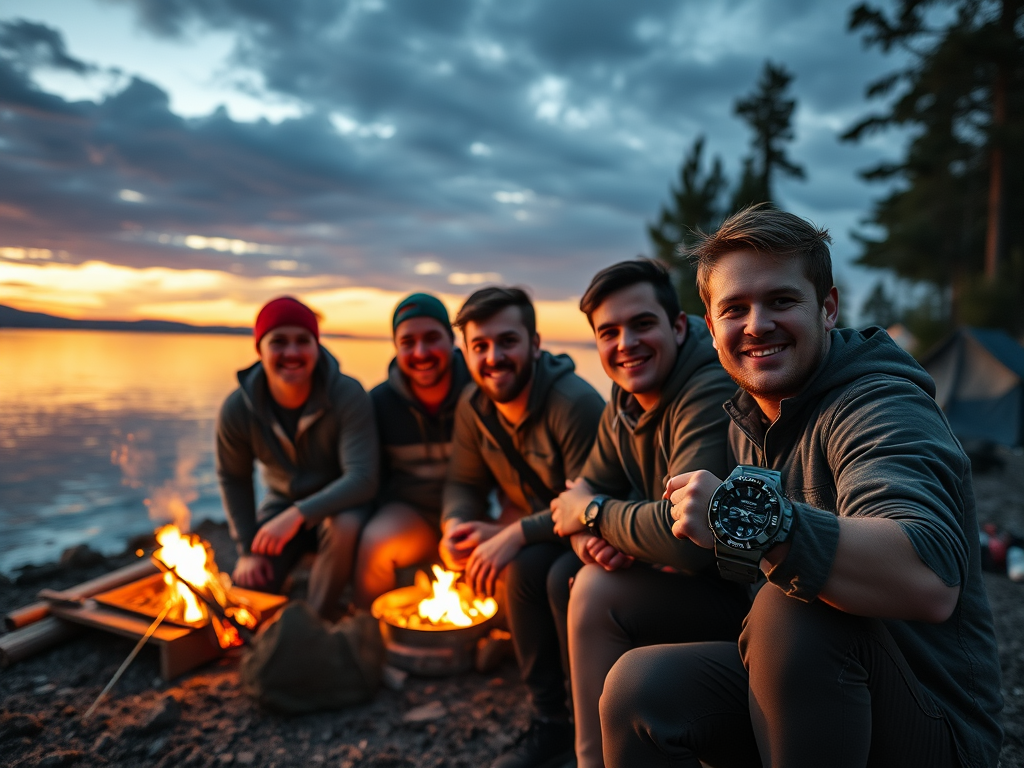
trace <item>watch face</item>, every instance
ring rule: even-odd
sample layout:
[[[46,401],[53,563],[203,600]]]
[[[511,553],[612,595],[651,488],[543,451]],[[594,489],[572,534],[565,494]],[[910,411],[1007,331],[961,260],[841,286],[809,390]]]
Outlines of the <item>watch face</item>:
[[[717,538],[727,546],[737,549],[755,549],[767,543],[779,528],[781,513],[779,497],[773,488],[763,480],[753,477],[741,476],[722,484],[714,495],[709,508],[709,523]]]

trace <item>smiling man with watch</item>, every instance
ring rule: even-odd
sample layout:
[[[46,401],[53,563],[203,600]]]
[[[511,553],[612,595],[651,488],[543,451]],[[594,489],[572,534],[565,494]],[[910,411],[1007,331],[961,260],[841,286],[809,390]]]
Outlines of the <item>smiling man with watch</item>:
[[[671,504],[661,497],[670,476],[703,468],[719,475],[728,470],[726,443],[728,419],[720,404],[735,392],[735,385],[721,367],[703,319],[683,314],[667,270],[656,262],[640,259],[618,263],[596,274],[579,304],[593,327],[600,359],[614,386],[592,450],[580,478],[551,504],[557,533],[572,537],[574,548],[586,564],[576,576],[568,601],[569,650],[576,732],[576,752],[579,768],[599,768],[603,765],[599,705],[606,674],[621,655],[630,649],[651,644],[736,639],[750,602],[745,588],[720,578],[711,553],[672,536]]]
[[[997,763],[1001,738],[999,665],[991,615],[980,570],[977,520],[969,462],[933,398],[935,386],[926,372],[879,328],[835,330],[839,296],[832,282],[828,233],[791,214],[761,206],[735,214],[694,249],[697,280],[721,363],[742,389],[727,404],[730,449],[741,465],[723,483],[711,472],[697,471],[673,477],[668,486],[675,535],[716,553],[722,575],[744,582],[765,574],[739,641],[641,648],[625,654],[608,675],[601,710],[607,764],[611,766],[803,766],[933,768],[990,768]]]

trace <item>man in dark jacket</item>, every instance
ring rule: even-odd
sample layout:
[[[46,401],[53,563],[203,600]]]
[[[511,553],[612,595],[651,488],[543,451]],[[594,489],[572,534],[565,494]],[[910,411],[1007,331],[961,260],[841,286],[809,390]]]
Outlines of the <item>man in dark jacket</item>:
[[[394,588],[396,570],[437,556],[443,486],[450,455],[455,408],[462,390],[470,380],[462,353],[453,346],[454,337],[445,305],[431,294],[415,293],[400,301],[393,315],[393,331],[396,354],[389,367],[388,379],[371,391],[382,454],[381,483],[377,509],[361,534],[354,580],[356,605],[367,609],[376,597]]]
[[[309,580],[308,601],[321,616],[332,620],[340,614],[339,599],[351,573],[359,530],[367,515],[378,484],[378,448],[371,402],[359,382],[342,374],[336,359],[319,344],[317,316],[297,299],[283,296],[266,304],[259,313],[254,330],[259,362],[238,373],[239,386],[224,402],[216,426],[216,465],[229,526],[239,554],[233,580],[243,586],[276,592],[298,559],[307,551],[318,552]],[[259,462],[268,492],[257,509],[253,481],[254,462]]]
[[[671,503],[662,498],[669,477],[701,468],[723,476],[727,471],[727,416],[719,406],[736,388],[720,365],[703,319],[682,313],[668,271],[656,261],[631,260],[608,267],[593,278],[579,305],[593,327],[602,366],[614,383],[611,400],[605,409],[596,441],[579,480],[552,503],[556,533],[573,536],[574,547],[587,564],[576,576],[569,601],[568,628],[578,766],[585,768],[603,767],[599,702],[607,673],[622,654],[635,647],[662,643],[736,639],[750,602],[745,588],[721,578],[710,552],[671,536]]]
[[[695,248],[698,283],[721,363],[742,388],[725,407],[731,418],[729,444],[740,465],[724,482],[704,470],[678,476],[669,483],[675,534],[714,551],[722,572],[738,579],[768,578],[756,597],[739,642],[641,648],[626,653],[608,675],[601,707],[606,762],[612,766],[700,765],[871,766],[990,768],[996,765],[1001,739],[999,666],[991,615],[980,570],[978,534],[970,464],[934,399],[931,378],[880,329],[835,331],[839,295],[833,286],[827,233],[790,214],[759,206],[736,214]]]
[[[560,766],[572,757],[573,733],[566,702],[564,662],[565,617],[553,614],[548,589],[564,591],[581,562],[554,532],[549,503],[569,480],[578,476],[593,443],[604,402],[600,395],[574,372],[574,364],[567,355],[554,356],[540,349],[533,305],[522,289],[497,287],[478,290],[465,302],[454,323],[462,330],[467,363],[475,384],[465,388],[457,408],[452,454],[444,491],[441,554],[449,568],[465,571],[468,582],[480,593],[493,594],[499,574],[506,573],[506,610],[517,658],[535,709],[531,725],[515,748],[493,764],[499,768]],[[489,494],[496,488],[505,499],[505,511],[498,522],[489,517]]]

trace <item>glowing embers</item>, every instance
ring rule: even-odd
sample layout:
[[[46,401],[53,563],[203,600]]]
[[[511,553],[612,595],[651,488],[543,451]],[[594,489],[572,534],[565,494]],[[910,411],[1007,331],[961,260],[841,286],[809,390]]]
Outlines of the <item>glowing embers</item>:
[[[411,629],[428,630],[449,630],[470,627],[487,621],[497,612],[498,606],[494,598],[478,598],[469,586],[463,583],[455,583],[458,574],[434,565],[432,569],[436,580],[432,582],[422,571],[417,572],[415,588],[420,594],[428,596],[414,602],[392,601],[388,604],[376,603],[374,614],[394,626]]]
[[[233,589],[229,576],[219,571],[214,560],[212,548],[196,534],[183,534],[175,525],[167,525],[155,532],[160,547],[151,556],[163,572],[164,591],[163,600],[173,602],[168,619],[194,626],[200,626],[209,621],[213,626],[222,649],[241,644],[243,640],[238,632],[255,629],[259,621],[259,612],[252,606],[245,603]]]

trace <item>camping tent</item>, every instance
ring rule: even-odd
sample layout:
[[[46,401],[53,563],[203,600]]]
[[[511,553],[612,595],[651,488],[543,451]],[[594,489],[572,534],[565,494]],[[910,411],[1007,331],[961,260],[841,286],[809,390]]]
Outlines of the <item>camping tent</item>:
[[[945,413],[956,436],[962,441],[988,441],[1014,447],[1024,444],[1024,348],[1002,330],[963,328],[954,332],[925,356],[921,362],[936,383],[936,400]]]

